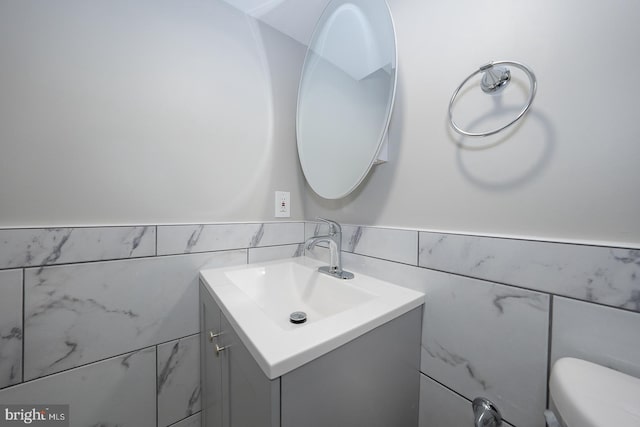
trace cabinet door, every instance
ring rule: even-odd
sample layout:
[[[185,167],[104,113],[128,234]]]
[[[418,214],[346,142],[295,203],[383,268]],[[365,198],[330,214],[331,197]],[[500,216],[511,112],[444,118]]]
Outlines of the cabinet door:
[[[222,354],[218,354],[216,348],[217,338],[211,339],[211,334],[218,334],[221,330],[221,312],[213,299],[206,289],[201,286],[200,293],[201,359],[201,385],[203,401],[202,402],[202,427],[222,427],[223,402],[222,397]]]
[[[403,427],[418,426],[420,374],[419,370],[422,315],[422,306],[388,322],[336,349],[282,376],[281,380],[282,394],[282,427]]]
[[[225,348],[221,354],[224,366],[222,370],[223,394],[224,403],[223,408],[223,427],[280,427],[280,379],[270,380],[263,372],[224,316],[222,314],[222,341]]]

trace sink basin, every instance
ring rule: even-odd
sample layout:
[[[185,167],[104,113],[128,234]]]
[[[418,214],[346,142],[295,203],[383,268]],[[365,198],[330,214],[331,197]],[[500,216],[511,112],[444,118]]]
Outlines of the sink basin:
[[[566,424],[571,427],[606,427],[610,426],[623,427],[640,427],[640,379],[587,361],[568,357],[557,360],[553,367],[549,384],[551,397],[560,415]]]
[[[201,270],[200,275],[203,283],[266,375],[271,379],[279,377],[385,323],[423,304],[424,294],[360,274],[350,280],[339,280],[316,271],[323,263],[304,257],[235,267]],[[290,313],[303,310],[307,315],[307,322],[299,324],[289,322]]]
[[[323,274],[318,273],[316,269],[294,262],[278,262],[272,265],[253,266],[223,273],[230,281],[257,304],[272,321],[279,327],[285,330],[291,330],[302,327],[289,321],[289,314],[296,311],[304,311],[307,315],[307,323],[310,324],[344,311],[358,306],[376,297],[376,295],[360,287],[353,285],[351,281],[341,281]]]

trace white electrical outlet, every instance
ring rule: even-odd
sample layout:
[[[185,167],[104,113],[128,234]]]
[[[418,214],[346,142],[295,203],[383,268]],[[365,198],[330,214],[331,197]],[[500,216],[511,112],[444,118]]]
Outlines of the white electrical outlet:
[[[275,191],[275,217],[290,217],[290,192],[280,191]]]

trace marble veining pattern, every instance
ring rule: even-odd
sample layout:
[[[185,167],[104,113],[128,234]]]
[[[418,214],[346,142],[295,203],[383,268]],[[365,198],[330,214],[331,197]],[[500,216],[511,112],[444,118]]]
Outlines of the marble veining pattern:
[[[154,258],[157,227],[86,227],[0,230],[0,402],[58,396],[84,409],[77,413],[71,425],[94,426],[157,426],[188,427],[199,425],[199,388],[184,367],[192,365],[194,355],[188,341],[197,334],[197,284],[193,293],[188,277],[192,272],[197,283],[197,271],[209,259],[215,266],[264,261],[301,255],[303,238],[326,233],[326,226],[310,222],[158,226],[158,255],[195,254]],[[439,394],[438,404],[421,399],[421,412],[452,407],[463,418],[436,418],[438,427],[460,427],[471,413],[469,399],[481,394],[494,400],[509,422],[520,427],[541,427],[540,412],[545,400],[547,351],[551,350],[551,361],[563,356],[578,356],[640,377],[640,349],[635,338],[640,327],[640,250],[412,231],[363,226],[343,225],[344,267],[428,293],[422,340],[421,370],[430,395]],[[552,293],[554,302],[552,348],[547,349],[549,297],[536,291]],[[22,281],[24,266],[26,323],[22,326]],[[328,260],[328,250],[320,247],[306,254]],[[110,414],[104,405],[121,407],[122,414]],[[24,379],[30,382],[22,383],[22,339],[25,347]],[[234,249],[244,250],[206,254],[200,252]]]
[[[430,284],[425,308],[422,344],[423,348],[421,367],[422,371],[459,392],[471,400],[477,396],[482,395],[494,400],[508,419],[520,427],[538,426],[537,417],[545,409],[546,362],[548,330],[549,296],[472,279],[442,274],[440,279]]]
[[[414,231],[368,227],[355,227],[351,232],[345,236],[348,243],[345,250],[355,253],[413,265],[417,265],[418,232]]]
[[[7,270],[5,271],[0,271],[0,389],[18,383],[22,381],[22,344],[23,336],[22,313],[22,270]]]
[[[25,273],[25,339],[24,378],[28,380],[162,342],[199,332],[198,305],[198,271],[203,268],[242,264],[246,263],[246,250],[232,251],[70,265],[27,269]]]
[[[345,225],[341,225],[342,231],[342,251],[347,252],[354,253],[412,265],[417,265],[418,231],[372,227]],[[305,238],[326,234],[328,231],[328,226],[323,223],[310,223],[305,230]]]
[[[9,268],[39,266],[91,261],[150,256],[155,255],[155,226],[141,226],[139,227],[107,227],[85,228],[1,229],[0,231],[0,268]]]
[[[636,311],[640,311],[640,250],[544,242],[420,232],[419,266],[425,267],[498,282]]]
[[[164,226],[158,226],[158,255],[189,253],[245,248],[250,248],[301,243],[304,238],[304,222],[284,222],[282,223],[230,224]]]
[[[153,347],[95,363],[8,388],[0,391],[0,403],[9,404],[70,404],[70,427],[93,426],[119,426],[156,427],[155,400],[155,347]]]
[[[471,400],[480,395],[492,399],[511,423],[520,427],[539,427],[539,417],[546,405],[546,384],[549,300],[548,295],[417,267],[351,254],[344,254],[345,268],[423,292],[427,295],[423,319],[421,371]]]
[[[439,360],[454,368],[462,367],[467,373],[471,379],[480,385],[481,389],[486,391],[489,387],[488,382],[480,376],[471,361],[460,355],[447,350],[441,343],[434,339],[429,345],[423,343],[422,347],[429,357]]]
[[[575,357],[583,359],[609,367],[636,377],[640,377],[640,313],[616,309],[560,297],[554,297],[553,306],[553,324],[551,356],[551,364],[561,357]]]
[[[158,414],[158,426],[164,427],[190,416],[201,410],[200,365],[200,358],[199,335],[194,335],[176,341],[158,345],[157,369],[158,373],[157,386]]]

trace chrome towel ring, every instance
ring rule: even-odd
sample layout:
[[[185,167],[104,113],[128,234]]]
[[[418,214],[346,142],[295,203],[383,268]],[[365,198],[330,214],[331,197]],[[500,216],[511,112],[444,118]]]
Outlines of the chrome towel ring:
[[[537,86],[537,81],[533,72],[525,65],[521,63],[512,61],[495,61],[482,66],[466,78],[458,87],[453,94],[449,104],[449,121],[454,130],[459,133],[466,136],[479,137],[489,136],[497,133],[509,127],[515,123],[527,113],[531,106],[536,94]],[[484,73],[481,82],[481,87],[483,92],[494,95],[503,91],[507,86],[511,79],[511,74],[510,69],[502,65],[509,65],[521,69],[527,76],[530,83],[530,93],[526,104],[514,120],[502,127],[488,132],[469,132],[462,129],[456,124],[453,118],[453,105],[459,92],[468,81],[479,73]]]

